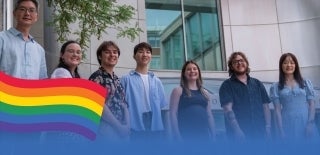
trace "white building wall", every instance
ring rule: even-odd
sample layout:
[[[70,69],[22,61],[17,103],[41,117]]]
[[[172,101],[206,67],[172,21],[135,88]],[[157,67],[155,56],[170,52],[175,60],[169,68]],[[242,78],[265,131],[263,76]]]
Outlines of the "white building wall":
[[[278,13],[279,23],[279,28],[281,37],[282,51],[289,51],[293,53],[297,56],[299,60],[299,64],[302,69],[303,76],[312,80],[315,86],[320,87],[320,28],[320,9],[320,0],[277,0]]]
[[[316,86],[320,86],[320,82],[319,78],[320,74],[320,29],[320,21],[319,17],[320,13],[320,1],[316,0],[230,0],[221,0],[223,27],[226,53],[227,57],[234,51],[243,51],[248,57],[250,63],[250,67],[252,71],[251,75],[255,76],[263,81],[278,81],[278,62],[281,54],[288,52],[294,53],[297,57],[304,77],[312,80]]]
[[[263,81],[273,82],[278,80],[278,61],[282,53],[288,52],[292,52],[298,57],[302,72],[304,77],[312,80],[316,87],[320,87],[320,82],[319,78],[320,74],[320,29],[320,21],[319,17],[320,13],[320,0],[224,0],[220,0],[221,6],[223,35],[225,44],[226,58],[225,62],[233,51],[241,51],[245,52],[249,59],[251,71],[251,75]],[[98,63],[96,59],[96,50],[103,40],[113,40],[119,45],[121,52],[120,58],[115,70],[116,74],[120,76],[126,74],[135,67],[135,62],[133,59],[133,47],[140,42],[147,41],[147,35],[145,31],[143,32],[133,41],[126,38],[116,38],[116,30],[110,29],[99,41],[93,36],[87,52],[87,57],[80,67],[80,72],[83,78],[88,78],[98,67]],[[130,22],[131,25],[138,24],[142,30],[146,30],[145,0],[118,0],[118,4],[129,4],[134,7],[137,11],[134,17]],[[168,70],[153,70],[160,77],[180,77],[180,70],[176,71]],[[203,71],[203,77],[228,78],[227,72],[219,72]],[[59,48],[47,48],[51,50],[50,55],[53,56],[54,61],[58,61],[59,53]],[[54,55],[53,49],[57,52]],[[53,46],[58,45],[54,42]]]

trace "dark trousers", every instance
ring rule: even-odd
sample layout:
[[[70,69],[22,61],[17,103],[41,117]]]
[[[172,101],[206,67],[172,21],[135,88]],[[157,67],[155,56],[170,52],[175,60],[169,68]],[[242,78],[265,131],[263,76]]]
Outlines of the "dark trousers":
[[[151,130],[152,122],[152,112],[146,112],[142,114],[143,123],[145,128],[145,130],[143,131],[138,131],[132,130],[131,132],[130,139],[132,142],[136,142],[153,141],[160,141],[164,140],[165,134],[165,132],[163,131],[153,131]]]

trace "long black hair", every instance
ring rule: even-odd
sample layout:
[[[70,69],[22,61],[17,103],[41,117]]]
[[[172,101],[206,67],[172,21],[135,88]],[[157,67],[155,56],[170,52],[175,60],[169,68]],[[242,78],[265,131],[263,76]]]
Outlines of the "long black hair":
[[[291,53],[285,53],[280,57],[279,64],[279,88],[280,90],[284,88],[285,82],[285,75],[283,70],[282,67],[283,62],[284,62],[287,57],[291,57],[295,64],[295,69],[293,75],[294,75],[294,79],[296,80],[299,85],[300,88],[304,88],[305,85],[304,84],[302,76],[301,76],[299,64],[297,59],[295,55]]]
[[[65,63],[63,59],[62,60],[62,55],[65,53],[66,49],[67,46],[73,43],[80,45],[79,43],[73,40],[70,40],[66,42],[61,46],[60,53],[59,63],[57,67],[58,68],[63,68],[69,71],[71,75],[72,75],[72,74],[68,65],[66,64]],[[78,67],[76,67],[75,70],[74,77],[72,78],[80,78],[80,76],[78,72]]]

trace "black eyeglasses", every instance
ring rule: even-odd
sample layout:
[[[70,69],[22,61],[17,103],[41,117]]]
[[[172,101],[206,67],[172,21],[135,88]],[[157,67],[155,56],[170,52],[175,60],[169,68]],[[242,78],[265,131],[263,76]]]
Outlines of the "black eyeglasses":
[[[27,12],[31,13],[29,14],[33,14],[37,13],[37,10],[34,8],[30,8],[21,7],[17,8],[18,11],[26,13]]]
[[[245,63],[245,60],[241,59],[237,60],[233,60],[232,63],[233,65],[237,64],[241,64],[240,63],[242,64]]]

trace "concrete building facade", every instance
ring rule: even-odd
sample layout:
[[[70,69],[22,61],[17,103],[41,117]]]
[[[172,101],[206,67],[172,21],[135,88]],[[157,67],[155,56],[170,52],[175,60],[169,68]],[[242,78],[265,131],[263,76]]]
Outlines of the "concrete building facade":
[[[320,87],[320,29],[319,31],[320,23],[320,1],[316,0],[216,0],[198,0],[197,3],[210,4],[217,5],[214,7],[218,16],[220,37],[220,44],[219,48],[222,66],[220,70],[203,70],[203,77],[216,78],[227,78],[226,63],[228,56],[234,51],[243,51],[248,57],[250,63],[251,75],[263,81],[270,82],[277,81],[278,77],[278,62],[279,58],[282,53],[291,52],[295,54],[298,58],[303,75],[306,78],[311,79],[316,87]],[[80,67],[81,75],[86,78],[99,67],[95,56],[96,49],[103,40],[113,40],[120,46],[121,54],[119,62],[116,68],[116,73],[121,76],[125,74],[136,66],[133,57],[133,47],[138,43],[144,41],[148,41],[147,30],[147,4],[153,2],[159,5],[163,3],[191,4],[195,1],[189,0],[117,0],[118,4],[127,4],[132,6],[136,9],[136,13],[128,25],[138,23],[139,27],[143,30],[133,42],[126,38],[116,38],[117,33],[114,29],[107,30],[108,34],[105,34],[99,41],[92,35],[89,47],[86,51],[86,57]],[[51,13],[50,8],[46,7],[46,2],[40,0],[40,18],[36,25],[32,30],[32,35],[36,37],[37,41],[45,47],[49,74],[50,74],[58,62],[60,45],[56,40],[56,35],[52,27],[48,27],[45,23],[50,19]],[[12,0],[2,0],[2,12],[0,16],[2,23],[0,28],[6,29],[13,25],[12,10]],[[180,77],[180,69],[152,69],[160,77]],[[73,35],[68,39],[76,39]]]
[[[186,60],[193,59],[199,63],[206,86],[213,95],[212,101],[217,132],[220,137],[225,137],[224,115],[219,103],[218,90],[222,80],[228,78],[226,63],[229,55],[235,51],[243,51],[249,59],[251,71],[250,75],[264,81],[267,85],[278,80],[278,62],[282,53],[293,52],[298,58],[303,77],[311,80],[317,90],[317,111],[316,118],[318,129],[320,126],[320,51],[320,0],[314,0],[117,0],[118,4],[125,4],[133,6],[137,12],[127,25],[133,25],[137,23],[143,31],[133,42],[127,38],[117,38],[117,31],[108,28],[107,33],[99,40],[93,35],[90,40],[89,48],[85,50],[86,56],[79,68],[81,77],[87,79],[99,66],[96,56],[96,48],[105,40],[113,40],[120,46],[121,55],[115,70],[116,74],[121,76],[126,74],[136,66],[133,57],[133,47],[140,42],[148,42],[153,45],[153,61],[150,67],[153,72],[165,82],[166,96],[170,96],[171,90],[179,84],[180,72],[179,66]],[[51,20],[51,9],[47,7],[46,1],[39,0],[40,4],[39,20],[33,28],[31,33],[41,45],[45,48],[48,71],[49,76],[57,65],[60,55],[59,51],[61,44],[56,41],[57,36],[52,27],[46,26],[46,22]],[[0,6],[2,10],[0,17],[2,22],[0,28],[7,29],[14,25],[12,11],[14,0],[2,0]],[[164,19],[170,19],[166,26],[161,24],[161,13],[169,13],[164,15]],[[150,25],[150,19],[155,19],[154,25]],[[74,35],[67,39],[77,39]],[[171,66],[163,63],[171,63]],[[156,12],[160,14],[151,15]],[[69,27],[74,28],[75,24]]]

